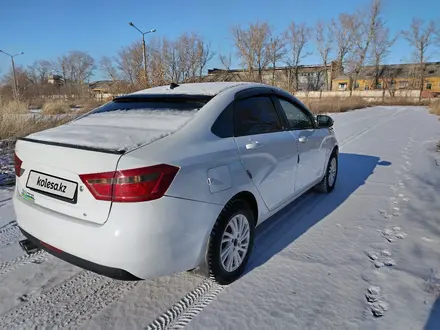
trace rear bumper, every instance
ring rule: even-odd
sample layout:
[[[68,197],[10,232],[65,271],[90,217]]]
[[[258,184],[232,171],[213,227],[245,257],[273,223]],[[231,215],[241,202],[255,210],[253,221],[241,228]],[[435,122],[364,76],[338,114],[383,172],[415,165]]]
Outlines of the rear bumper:
[[[221,205],[205,203],[169,197],[165,196],[158,200],[140,203],[114,203],[106,223],[100,224],[81,220],[44,208],[24,199],[15,191],[13,200],[18,226],[33,240],[41,241],[62,251],[57,252],[44,249],[56,256],[80,267],[111,277],[125,277],[124,272],[139,279],[153,278],[189,270],[198,266],[203,259],[209,235],[218,215],[222,209]]]
[[[78,257],[60,250],[55,249],[51,248],[44,244],[38,239],[28,233],[20,227],[19,227],[24,236],[30,241],[38,247],[53,255],[62,260],[79,267],[114,279],[128,281],[136,281],[141,279],[126,271],[121,269],[100,265]]]

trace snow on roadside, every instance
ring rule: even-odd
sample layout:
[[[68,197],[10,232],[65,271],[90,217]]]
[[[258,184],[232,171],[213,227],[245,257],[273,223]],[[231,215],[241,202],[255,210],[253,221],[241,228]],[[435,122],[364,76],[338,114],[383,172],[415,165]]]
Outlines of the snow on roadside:
[[[0,143],[0,186],[10,185],[15,183],[15,179],[13,159],[14,141],[10,140],[2,140]]]

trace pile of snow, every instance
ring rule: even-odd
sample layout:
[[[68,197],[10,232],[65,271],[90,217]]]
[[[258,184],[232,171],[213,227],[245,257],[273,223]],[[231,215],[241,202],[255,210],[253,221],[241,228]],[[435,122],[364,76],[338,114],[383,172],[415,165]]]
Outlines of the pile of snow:
[[[193,111],[155,110],[114,111],[90,114],[66,124],[27,136],[27,138],[43,141],[61,143],[80,146],[121,151],[128,151],[140,146],[151,143],[159,139],[174,133],[182,127],[190,120],[194,117],[198,110]]]

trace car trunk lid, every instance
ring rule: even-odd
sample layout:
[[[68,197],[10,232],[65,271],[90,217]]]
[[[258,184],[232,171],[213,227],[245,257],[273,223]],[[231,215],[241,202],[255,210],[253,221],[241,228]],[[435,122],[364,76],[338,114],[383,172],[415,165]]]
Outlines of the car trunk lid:
[[[27,136],[28,140],[44,142],[57,145],[87,149],[97,151],[117,152],[121,153],[128,152],[140,146],[145,145],[172,134],[185,124],[194,115],[193,111],[175,113],[170,111],[166,113],[162,113],[147,110],[138,112],[122,111],[118,111],[92,114],[66,124]]]
[[[114,171],[121,155],[117,153],[99,152],[85,149],[69,148],[49,144],[32,142],[25,140],[18,140],[16,146],[16,155],[21,161],[21,175],[16,182],[18,193],[27,201],[41,207],[79,219],[103,225],[107,219],[111,205],[111,201],[102,201],[96,200],[80,179],[79,175],[86,173],[93,173],[109,171]]]

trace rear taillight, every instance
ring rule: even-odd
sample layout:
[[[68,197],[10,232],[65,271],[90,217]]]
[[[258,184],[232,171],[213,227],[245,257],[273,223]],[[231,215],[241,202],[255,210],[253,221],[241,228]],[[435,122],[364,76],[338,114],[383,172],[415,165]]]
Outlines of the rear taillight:
[[[15,173],[17,177],[20,177],[22,174],[21,168],[22,164],[22,160],[18,157],[16,153],[14,153],[14,161]]]
[[[162,164],[148,167],[110,172],[80,175],[81,179],[95,198],[94,199],[117,202],[138,202],[154,200],[162,197],[170,186],[179,169],[180,168],[166,164]]]

